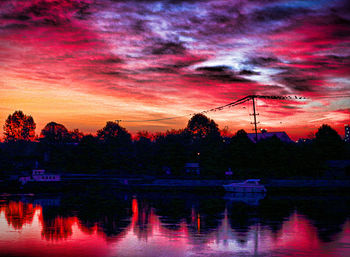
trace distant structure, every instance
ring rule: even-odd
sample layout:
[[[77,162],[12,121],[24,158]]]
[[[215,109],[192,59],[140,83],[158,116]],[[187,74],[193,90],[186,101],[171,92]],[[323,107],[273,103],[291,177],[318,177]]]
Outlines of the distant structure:
[[[298,144],[311,144],[312,143],[312,139],[308,138],[299,138],[297,141]]]
[[[29,182],[56,182],[61,181],[61,176],[57,174],[45,174],[45,170],[40,170],[36,169],[32,171],[32,175],[30,176],[24,176],[19,178],[19,182],[23,185]]]
[[[193,174],[195,174],[199,175],[200,173],[200,168],[199,163],[186,163],[184,168],[185,168],[186,173]]]
[[[347,123],[345,126],[345,132],[344,141],[348,143],[350,142],[350,127]]]
[[[327,170],[326,171],[326,176],[339,178],[344,177],[349,177],[350,175],[350,160],[330,160],[326,161]]]
[[[256,134],[254,133],[248,133],[247,135],[250,140],[254,143],[258,143],[256,142],[258,141],[267,139],[271,138],[275,136],[283,142],[288,143],[293,143],[293,142],[290,138],[286,133],[287,132],[268,132],[265,130],[261,130],[261,133]],[[256,140],[257,137],[257,141]]]

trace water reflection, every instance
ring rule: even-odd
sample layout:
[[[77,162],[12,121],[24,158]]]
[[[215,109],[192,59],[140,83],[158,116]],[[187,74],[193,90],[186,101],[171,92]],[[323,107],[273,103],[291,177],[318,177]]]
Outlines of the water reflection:
[[[299,255],[310,256],[350,256],[350,199],[343,197],[276,197],[270,196],[260,200],[258,205],[225,197],[189,194],[150,194],[136,195],[117,193],[95,194],[48,196],[3,197],[0,202],[0,256],[7,256],[177,256],[295,256]]]

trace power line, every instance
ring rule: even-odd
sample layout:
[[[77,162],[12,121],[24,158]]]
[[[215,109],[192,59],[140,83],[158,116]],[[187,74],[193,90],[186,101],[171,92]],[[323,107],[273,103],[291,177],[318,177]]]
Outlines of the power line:
[[[210,109],[205,110],[200,112],[193,113],[184,115],[169,117],[157,119],[139,120],[118,120],[118,122],[136,123],[137,122],[151,122],[167,120],[176,119],[191,116],[197,113],[204,114],[211,112],[221,111],[222,110],[226,108],[230,108],[244,103],[255,98],[269,99],[284,100],[295,100],[306,99],[305,97],[293,96],[273,96],[253,95],[249,95],[233,102],[220,106]]]
[[[183,117],[186,117],[191,115],[193,114],[186,114],[188,115],[176,116],[170,117],[157,119],[141,120],[118,120],[121,122],[129,122],[127,123],[136,122],[150,122],[159,121],[166,120],[175,119]]]

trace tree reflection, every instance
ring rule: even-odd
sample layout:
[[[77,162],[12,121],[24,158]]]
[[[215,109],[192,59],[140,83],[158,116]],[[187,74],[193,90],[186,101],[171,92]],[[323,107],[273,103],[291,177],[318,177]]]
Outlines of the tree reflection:
[[[349,199],[346,200],[341,197],[327,197],[329,198],[316,199],[300,201],[298,206],[298,210],[312,221],[312,223],[317,229],[318,235],[320,239],[324,242],[330,242],[334,240],[340,232],[342,232],[345,223],[350,214],[350,203]]]
[[[165,198],[161,199],[157,199],[157,201],[153,201],[153,205],[156,209],[156,213],[160,218],[162,222],[164,227],[174,230],[178,230],[180,227],[180,223],[184,221],[184,220],[188,220],[191,215],[191,208],[193,203],[189,200],[176,198]]]
[[[264,226],[268,227],[270,231],[276,234],[281,228],[283,223],[291,214],[295,210],[295,206],[292,201],[288,198],[279,200],[280,199],[274,199],[268,198],[262,200],[260,205],[258,207],[259,222]]]
[[[42,220],[43,222],[42,232],[41,233],[43,238],[44,238],[49,241],[57,241],[69,238],[72,234],[72,227],[77,221],[75,217],[62,217],[58,216],[54,217],[43,216]]]
[[[7,220],[8,224],[13,226],[13,228],[20,230],[23,226],[24,224],[28,224],[32,223],[34,215],[36,208],[34,208],[33,204],[24,203],[24,202],[13,201],[9,201],[7,205],[6,204],[4,208],[6,220]]]
[[[130,224],[131,208],[129,199],[125,200],[112,194],[103,195],[103,194],[97,192],[96,194],[84,194],[76,196],[74,201],[72,202],[70,196],[61,202],[66,205],[66,209],[71,208],[71,212],[75,214],[79,220],[80,226],[84,227],[84,230],[89,232],[94,231],[95,227],[101,233],[108,237],[113,237],[117,236],[124,231],[126,227]]]
[[[244,202],[228,201],[218,196],[214,196],[187,194],[142,194],[135,196],[120,193],[94,192],[94,194],[88,193],[83,193],[75,195],[62,195],[59,201],[48,201],[32,197],[28,199],[16,200],[8,200],[1,202],[0,215],[6,218],[8,225],[17,230],[25,229],[25,223],[37,226],[43,240],[55,242],[70,239],[77,230],[78,236],[86,235],[94,236],[115,244],[130,240],[134,243],[142,243],[146,246],[148,242],[165,243],[168,239],[178,243],[199,247],[214,242],[218,245],[222,244],[226,247],[235,247],[240,250],[255,247],[254,240],[261,245],[261,241],[267,244],[262,246],[265,251],[285,247],[292,249],[309,249],[314,248],[318,250],[326,242],[337,242],[341,236],[347,219],[350,215],[350,201],[341,197],[292,197],[274,196],[268,197],[260,201],[260,205],[250,205]],[[50,202],[58,203],[53,206]]]

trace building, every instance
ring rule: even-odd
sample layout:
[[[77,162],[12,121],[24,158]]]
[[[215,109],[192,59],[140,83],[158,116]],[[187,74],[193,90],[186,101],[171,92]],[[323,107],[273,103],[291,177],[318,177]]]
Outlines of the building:
[[[19,177],[19,182],[23,185],[29,182],[56,182],[61,181],[61,176],[57,174],[51,174],[45,173],[45,170],[38,170],[36,169],[32,171],[32,175],[30,176],[25,176]]]
[[[350,176],[350,160],[330,160],[326,161],[327,170],[326,171],[326,176],[331,177],[337,178],[348,177]]]
[[[258,141],[267,139],[271,138],[275,136],[283,142],[288,143],[293,143],[293,142],[290,138],[286,133],[287,132],[267,132],[264,130],[262,130],[262,132],[257,134],[257,137]],[[250,140],[254,143],[256,143],[256,134],[254,133],[248,133],[247,135]]]
[[[200,168],[199,163],[186,163],[184,168],[185,168],[186,173],[195,174],[199,175],[200,173]]]
[[[347,123],[345,126],[345,132],[344,141],[348,143],[350,143],[350,127]]]

